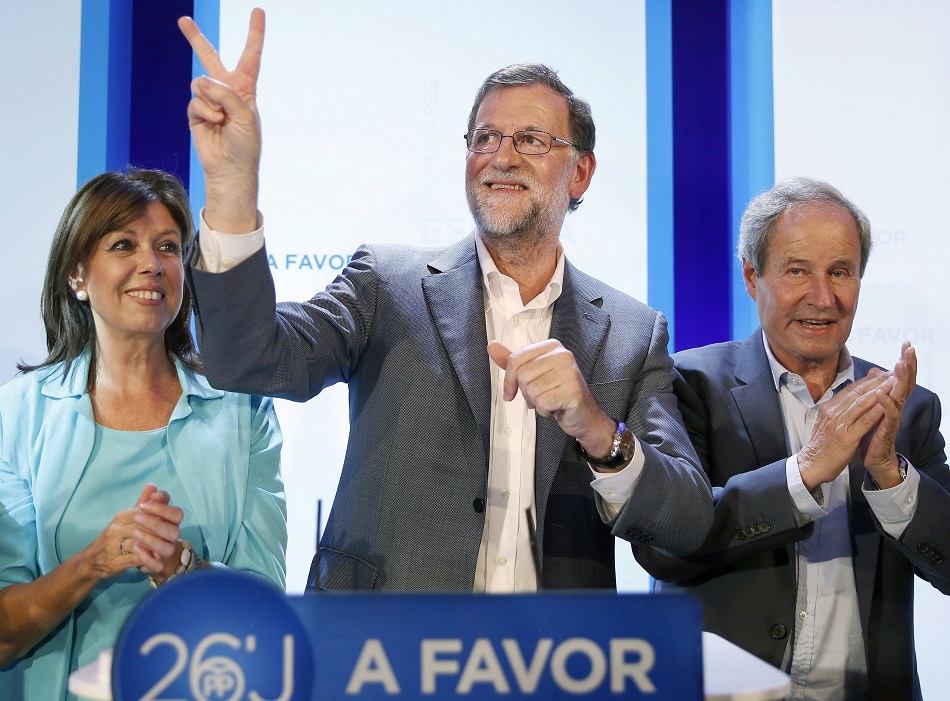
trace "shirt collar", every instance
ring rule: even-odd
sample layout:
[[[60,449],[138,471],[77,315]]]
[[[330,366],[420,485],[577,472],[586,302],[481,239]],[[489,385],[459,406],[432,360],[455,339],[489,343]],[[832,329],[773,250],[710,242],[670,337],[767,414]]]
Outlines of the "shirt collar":
[[[854,381],[854,367],[852,358],[846,346],[843,346],[839,355],[838,372],[836,377],[832,384],[830,389],[836,389],[846,381]],[[793,374],[776,359],[771,349],[764,332],[762,338],[765,351],[769,364],[776,390],[780,391],[785,378],[789,374]]]
[[[81,354],[75,358],[68,374],[64,370],[64,364],[60,363],[33,371],[44,374],[37,376],[43,383],[41,392],[45,396],[56,398],[79,397],[87,393],[88,380],[91,358],[91,353],[88,345]],[[224,391],[211,387],[205,377],[184,364],[178,357],[173,355],[173,359],[179,379],[183,395],[197,397],[203,399],[214,399],[224,396]]]
[[[499,294],[501,279],[512,280],[500,272],[480,236],[476,232],[475,239],[476,250],[480,267],[481,268],[486,311],[490,309],[493,294]],[[559,297],[562,291],[565,265],[565,256],[560,241],[557,246],[557,264],[551,279],[544,291],[535,299],[541,304],[529,305],[545,308],[555,302]]]

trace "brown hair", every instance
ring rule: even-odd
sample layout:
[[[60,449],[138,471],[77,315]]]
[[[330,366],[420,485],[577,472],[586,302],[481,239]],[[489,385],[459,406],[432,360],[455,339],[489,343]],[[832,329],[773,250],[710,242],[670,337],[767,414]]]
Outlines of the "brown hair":
[[[180,231],[184,253],[193,237],[194,227],[187,192],[175,176],[164,171],[129,168],[129,173],[107,172],[93,178],[80,188],[68,204],[56,229],[50,250],[41,298],[41,309],[47,337],[48,357],[38,365],[17,364],[20,371],[29,371],[64,362],[66,375],[75,359],[89,346],[93,355],[91,366],[95,367],[96,332],[89,303],[80,302],[70,288],[68,279],[88,258],[100,238],[127,225],[144,214],[149,205],[156,202],[164,204]],[[192,304],[189,288],[185,284],[179,313],[165,332],[165,348],[197,371],[202,369],[190,327]],[[90,373],[89,388],[93,387],[95,371]]]

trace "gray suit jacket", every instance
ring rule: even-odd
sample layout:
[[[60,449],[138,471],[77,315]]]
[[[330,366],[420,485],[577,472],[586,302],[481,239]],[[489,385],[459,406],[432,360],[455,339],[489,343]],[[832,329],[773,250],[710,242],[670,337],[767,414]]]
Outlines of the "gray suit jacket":
[[[654,577],[676,584],[657,588],[683,588],[698,596],[704,608],[704,628],[723,636],[778,667],[795,628],[796,572],[795,543],[809,536],[814,526],[797,527],[785,475],[787,451],[780,404],[759,330],[744,341],[718,344],[674,354],[678,375],[676,390],[686,424],[714,491],[714,524],[703,546],[689,558],[675,558],[659,552],[641,552],[640,561]],[[866,471],[856,455],[850,466],[850,519],[854,574],[873,699],[892,700],[919,698],[913,635],[913,594],[915,573],[950,595],[950,563],[942,554],[950,554],[950,477],[940,431],[940,402],[932,392],[917,386],[905,406],[896,448],[922,473],[915,516],[899,541],[883,532],[861,491]],[[854,357],[856,379],[865,376],[873,365]]]
[[[202,273],[189,264],[189,280],[196,299],[200,343],[208,379],[214,386],[305,401],[336,381],[349,385],[350,433],[342,475],[321,546],[319,588],[334,589],[471,590],[484,523],[489,446],[490,381],[482,281],[472,236],[446,249],[427,250],[395,245],[361,247],[338,278],[308,302],[277,304],[264,250],[225,274]],[[536,488],[538,553],[543,587],[615,587],[613,535],[656,544],[684,555],[702,542],[711,519],[711,495],[680,419],[672,389],[672,364],[666,350],[667,332],[662,315],[567,265],[561,295],[554,308],[551,334],[572,351],[598,403],[609,415],[627,421],[642,442],[646,464],[632,498],[614,522],[607,522],[591,487],[589,469],[553,419],[537,419]]]

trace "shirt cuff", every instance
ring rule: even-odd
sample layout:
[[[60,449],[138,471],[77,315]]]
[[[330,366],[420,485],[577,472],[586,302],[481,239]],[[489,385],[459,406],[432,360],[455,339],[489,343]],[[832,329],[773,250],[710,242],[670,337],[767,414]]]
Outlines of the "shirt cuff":
[[[645,463],[645,458],[639,441],[634,435],[634,442],[636,447],[634,455],[629,464],[619,471],[610,473],[602,473],[595,470],[589,465],[593,479],[591,485],[594,490],[602,499],[605,514],[610,519],[615,518],[629,499],[637,483]]]
[[[815,497],[803,484],[797,460],[797,454],[789,457],[786,461],[786,475],[788,487],[795,513],[796,522],[800,526],[824,517],[827,513],[818,502]],[[821,490],[823,486],[821,485],[817,488]]]
[[[215,231],[208,226],[204,217],[203,207],[199,215],[199,254],[194,266],[199,270],[214,273],[226,272],[252,256],[264,246],[263,227],[263,218],[259,211],[257,215],[258,229],[246,234],[229,234]]]
[[[888,489],[877,489],[868,473],[862,485],[862,493],[867,500],[875,516],[885,531],[895,539],[899,539],[915,514],[917,505],[920,480],[919,472],[908,461],[907,475],[903,483]]]

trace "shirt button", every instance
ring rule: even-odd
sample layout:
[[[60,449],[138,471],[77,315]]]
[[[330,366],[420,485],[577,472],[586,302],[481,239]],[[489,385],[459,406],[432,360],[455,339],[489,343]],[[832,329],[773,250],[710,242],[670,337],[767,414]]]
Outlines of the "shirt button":
[[[229,269],[233,267],[234,263],[233,259],[229,258],[224,258],[221,262],[223,266],[227,269]]]
[[[503,566],[507,564],[507,559],[505,556],[501,556],[497,559],[497,563],[499,566]]]
[[[914,496],[913,495],[909,495],[906,499],[906,503],[908,504],[912,504],[914,500]]]
[[[607,490],[605,489],[600,493],[604,496],[613,496],[614,493],[613,490]]]
[[[513,321],[513,325],[515,326],[519,326],[520,322],[518,318],[514,318]]]
[[[806,551],[811,551],[812,547],[811,543],[806,542],[804,543],[803,544],[803,549]]]
[[[509,499],[510,495],[510,491],[508,489],[504,489],[501,494],[502,494],[503,498],[508,499]]]
[[[513,431],[513,430],[510,426],[506,426],[503,431],[506,436],[508,436],[512,435]]]
[[[809,614],[805,611],[801,611],[799,614],[799,619],[803,621],[807,619],[808,615]]]

